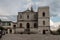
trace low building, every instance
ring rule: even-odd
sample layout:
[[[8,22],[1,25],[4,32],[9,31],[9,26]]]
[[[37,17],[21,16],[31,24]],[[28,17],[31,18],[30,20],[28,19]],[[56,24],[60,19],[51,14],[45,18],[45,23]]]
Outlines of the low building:
[[[14,28],[13,27],[14,23],[11,21],[2,21],[2,27],[6,28],[5,29],[5,32],[9,34],[10,33],[14,33]]]
[[[15,34],[17,31],[16,32],[17,28],[16,30],[17,26],[17,22],[13,22],[13,28]]]

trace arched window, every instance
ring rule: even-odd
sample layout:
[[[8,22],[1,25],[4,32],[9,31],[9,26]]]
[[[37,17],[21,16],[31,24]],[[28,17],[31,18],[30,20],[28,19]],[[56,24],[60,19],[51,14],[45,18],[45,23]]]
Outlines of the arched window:
[[[27,19],[29,19],[29,15],[27,15]]]
[[[37,23],[34,23],[34,28],[37,28]]]
[[[12,33],[12,30],[10,28],[10,33]]]
[[[30,24],[28,22],[26,26],[28,27],[26,28],[30,28]]]
[[[44,11],[42,15],[43,15],[44,18],[45,16],[45,12]]]
[[[22,28],[22,23],[20,23],[20,28]]]
[[[43,21],[43,25],[45,25],[45,21]]]

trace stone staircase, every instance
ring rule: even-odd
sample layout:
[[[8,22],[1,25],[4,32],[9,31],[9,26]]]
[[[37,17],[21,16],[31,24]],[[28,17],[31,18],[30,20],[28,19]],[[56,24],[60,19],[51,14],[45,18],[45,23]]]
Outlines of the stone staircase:
[[[30,29],[25,29],[24,33],[29,34],[30,33]]]

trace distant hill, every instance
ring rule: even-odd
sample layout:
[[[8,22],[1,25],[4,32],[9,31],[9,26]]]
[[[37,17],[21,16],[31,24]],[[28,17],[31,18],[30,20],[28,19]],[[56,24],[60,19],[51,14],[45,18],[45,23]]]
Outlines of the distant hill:
[[[17,15],[0,15],[0,19],[3,21],[11,21],[16,22],[17,20]]]

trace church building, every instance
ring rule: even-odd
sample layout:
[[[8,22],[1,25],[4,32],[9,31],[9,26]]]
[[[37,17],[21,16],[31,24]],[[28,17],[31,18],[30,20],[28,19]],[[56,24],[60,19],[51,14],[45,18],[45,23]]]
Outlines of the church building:
[[[51,32],[50,31],[50,18],[49,7],[47,6],[45,7],[39,7],[37,12],[34,11],[32,7],[31,6],[31,10],[28,9],[22,12],[18,12],[17,18],[17,22],[16,33],[42,33],[40,34],[44,33],[43,34]]]

